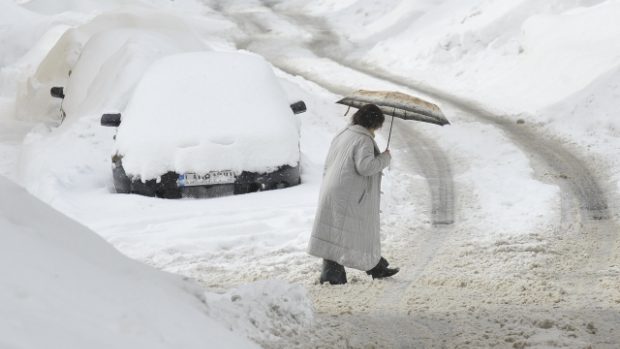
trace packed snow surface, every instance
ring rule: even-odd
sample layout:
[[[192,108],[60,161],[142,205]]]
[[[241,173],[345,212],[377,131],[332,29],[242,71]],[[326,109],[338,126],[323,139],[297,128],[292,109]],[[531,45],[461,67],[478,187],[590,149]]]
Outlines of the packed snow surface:
[[[267,172],[283,165],[297,166],[299,159],[299,137],[298,120],[293,114],[288,103],[288,98],[280,86],[270,65],[262,58],[253,54],[212,52],[182,54],[165,57],[152,65],[139,83],[127,108],[122,115],[122,122],[116,139],[117,153],[123,156],[123,164],[127,174],[137,176],[144,180],[155,178],[169,171],[204,173],[216,170],[232,170],[239,174],[243,171]]]

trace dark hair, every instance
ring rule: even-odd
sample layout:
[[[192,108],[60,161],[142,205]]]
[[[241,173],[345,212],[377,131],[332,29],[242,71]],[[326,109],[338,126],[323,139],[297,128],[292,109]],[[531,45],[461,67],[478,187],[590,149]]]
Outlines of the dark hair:
[[[368,129],[377,129],[381,127],[385,119],[384,114],[378,106],[374,104],[366,104],[360,108],[352,117],[352,124],[362,126]]]

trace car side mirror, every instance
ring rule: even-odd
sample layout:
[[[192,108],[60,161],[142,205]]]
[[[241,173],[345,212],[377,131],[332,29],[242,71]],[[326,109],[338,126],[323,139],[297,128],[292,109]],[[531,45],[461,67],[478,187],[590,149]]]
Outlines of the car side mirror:
[[[64,88],[62,87],[53,87],[50,89],[50,93],[52,97],[57,98],[64,99],[65,97],[64,92]]]
[[[101,124],[102,126],[113,127],[117,127],[120,125],[121,121],[121,113],[111,113],[107,114],[103,114],[101,118]]]
[[[306,106],[304,101],[299,101],[290,105],[290,107],[292,110],[294,114],[298,114],[306,112],[307,110]]]

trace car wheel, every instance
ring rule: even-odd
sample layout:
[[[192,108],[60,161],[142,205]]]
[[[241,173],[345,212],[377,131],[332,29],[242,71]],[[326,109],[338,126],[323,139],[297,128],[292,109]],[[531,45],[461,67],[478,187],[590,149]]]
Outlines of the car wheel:
[[[114,186],[117,193],[127,194],[131,192],[131,179],[127,176],[123,167],[121,157],[116,155],[112,157],[112,170]]]

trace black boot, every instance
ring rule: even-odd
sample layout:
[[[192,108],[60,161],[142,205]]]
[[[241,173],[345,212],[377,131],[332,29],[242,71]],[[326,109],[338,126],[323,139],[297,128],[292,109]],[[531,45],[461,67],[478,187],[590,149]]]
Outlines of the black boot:
[[[380,260],[376,266],[370,270],[365,273],[372,276],[373,279],[379,279],[393,276],[394,275],[399,272],[400,268],[388,268],[389,264],[385,258],[381,257]]]
[[[320,283],[329,282],[331,285],[346,284],[347,282],[346,274],[344,266],[341,265],[336,262],[324,259],[323,262],[323,269],[320,278]]]
[[[380,257],[380,261],[378,262],[378,266],[384,267],[388,267],[389,266],[389,262],[383,257]]]

